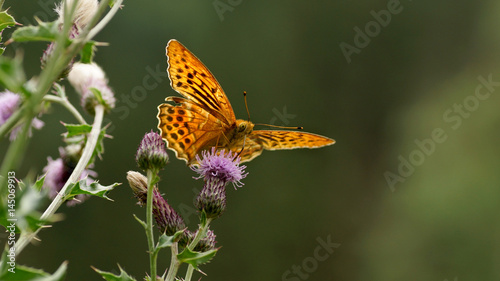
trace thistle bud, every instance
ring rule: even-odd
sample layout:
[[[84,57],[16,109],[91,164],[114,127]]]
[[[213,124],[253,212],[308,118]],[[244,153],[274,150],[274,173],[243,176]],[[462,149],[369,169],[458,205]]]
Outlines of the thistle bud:
[[[182,229],[186,228],[185,224],[181,216],[168,204],[167,200],[163,198],[156,187],[153,188],[153,213],[157,226],[161,232],[171,236]],[[127,174],[127,179],[135,196],[138,200],[138,205],[145,206],[147,202],[147,178],[138,172],[130,171]]]
[[[145,170],[160,170],[167,164],[168,160],[168,155],[166,151],[165,144],[163,140],[159,134],[152,131],[145,135],[140,144],[136,154],[136,161],[139,167]]]
[[[205,252],[211,250],[215,248],[216,241],[215,240],[216,236],[213,231],[209,229],[207,232],[205,237],[201,239],[197,245],[195,246],[194,250],[200,252]]]
[[[114,108],[116,100],[112,91],[108,85],[108,81],[103,70],[95,63],[86,64],[82,63],[75,63],[68,75],[68,79],[71,84],[80,95],[81,97],[81,104],[89,113],[94,114],[94,107],[98,104],[103,104],[108,111]]]

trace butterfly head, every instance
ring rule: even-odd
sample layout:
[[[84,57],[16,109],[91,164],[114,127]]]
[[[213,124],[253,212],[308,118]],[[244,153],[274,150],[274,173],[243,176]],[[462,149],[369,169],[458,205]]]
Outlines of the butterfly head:
[[[254,125],[252,122],[243,120],[236,120],[236,136],[237,138],[241,136],[241,137],[249,134],[253,131]]]

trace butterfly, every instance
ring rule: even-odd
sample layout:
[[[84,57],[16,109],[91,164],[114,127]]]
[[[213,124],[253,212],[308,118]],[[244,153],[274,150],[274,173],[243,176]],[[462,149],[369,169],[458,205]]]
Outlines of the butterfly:
[[[171,39],[166,46],[166,53],[168,66],[167,71],[173,89],[183,97],[170,96],[165,99],[168,103],[164,103],[158,106],[158,125],[162,138],[167,142],[167,147],[175,152],[177,158],[183,160],[188,164],[196,164],[196,154],[215,146],[217,150],[226,149],[238,154],[242,162],[248,162],[261,154],[263,150],[279,150],[301,148],[317,148],[334,144],[335,140],[315,134],[298,131],[270,130],[254,130],[254,124],[249,121],[237,119],[226,95],[214,76],[200,60],[177,40]]]

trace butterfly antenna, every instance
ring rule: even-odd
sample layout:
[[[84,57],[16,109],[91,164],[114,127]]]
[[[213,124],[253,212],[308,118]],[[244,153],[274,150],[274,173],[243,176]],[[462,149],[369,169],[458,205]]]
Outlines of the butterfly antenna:
[[[288,129],[302,130],[304,128],[301,126],[296,127],[290,126],[280,126],[268,124],[264,124],[260,123],[258,124],[254,124],[257,125],[266,126],[275,128]]]
[[[250,121],[250,115],[247,102],[247,94],[245,90],[243,93],[244,97],[245,105],[248,117],[248,121]]]

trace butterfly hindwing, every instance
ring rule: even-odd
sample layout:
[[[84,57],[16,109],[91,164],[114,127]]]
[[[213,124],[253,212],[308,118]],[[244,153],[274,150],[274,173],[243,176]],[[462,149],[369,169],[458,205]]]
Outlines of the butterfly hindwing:
[[[264,148],[263,144],[262,144],[257,135],[253,134],[248,134],[244,139],[240,139],[229,147],[230,150],[237,154],[240,158],[241,163],[250,161],[261,154]]]
[[[166,48],[168,63],[168,67],[167,71],[170,79],[172,88],[182,95],[205,109],[219,118],[224,122],[229,125],[233,124],[236,120],[233,110],[229,101],[216,79],[200,60],[179,42],[175,40],[170,40]]]

